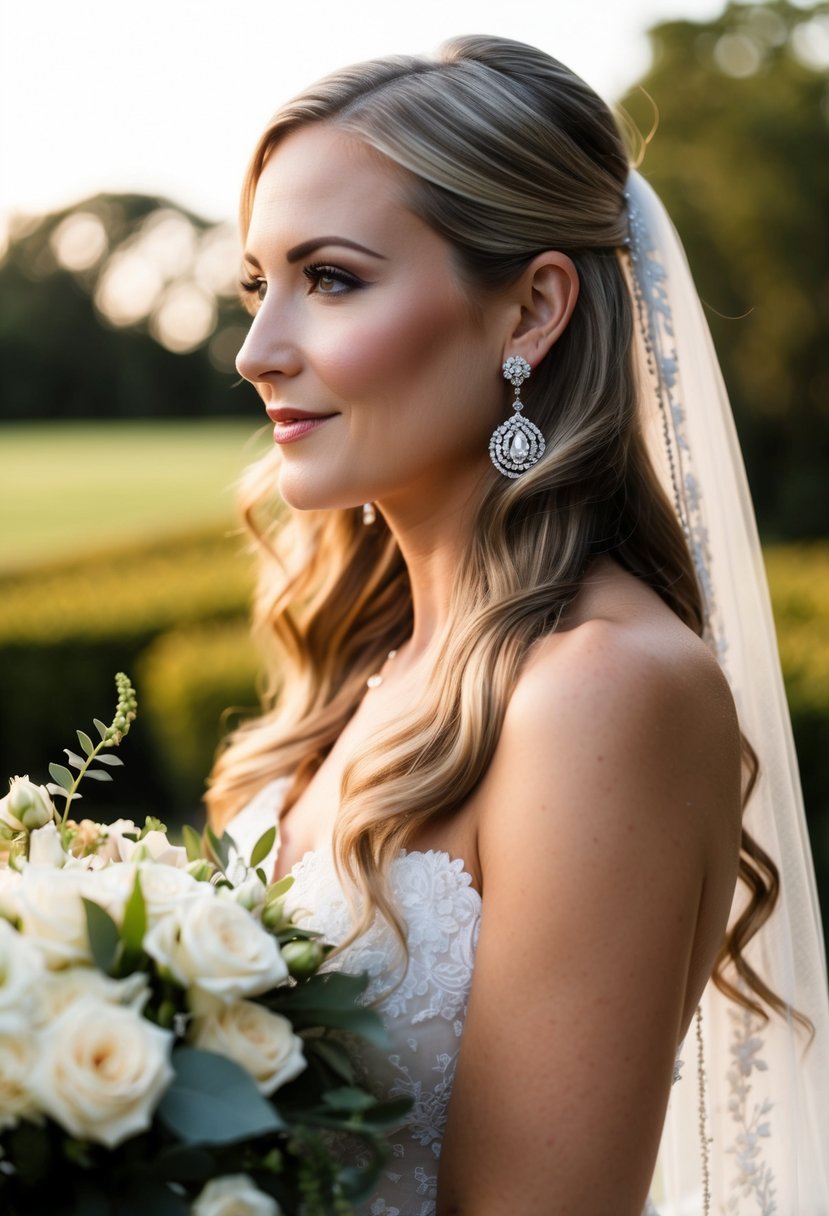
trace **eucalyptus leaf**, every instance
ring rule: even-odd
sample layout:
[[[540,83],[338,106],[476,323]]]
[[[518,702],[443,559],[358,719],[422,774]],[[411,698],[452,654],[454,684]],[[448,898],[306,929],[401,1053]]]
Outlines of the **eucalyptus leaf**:
[[[49,772],[54,781],[65,791],[69,792],[74,784],[75,778],[69,769],[64,766],[54,763],[49,763]]]
[[[267,858],[273,847],[276,839],[276,827],[275,825],[268,828],[259,838],[253,848],[250,858],[250,866],[254,868]]]
[[[96,717],[93,722],[100,736],[102,741],[106,740],[108,732],[110,728],[104,723],[98,719]]]
[[[323,1096],[323,1102],[332,1109],[354,1113],[362,1113],[377,1104],[374,1097],[363,1090],[355,1087],[342,1087],[326,1092]]]
[[[305,1056],[318,1057],[331,1072],[347,1085],[352,1085],[354,1080],[354,1072],[352,1063],[348,1053],[343,1044],[336,1040],[325,1038],[312,1038],[305,1041]]]
[[[202,839],[192,826],[185,824],[182,828],[182,836],[187,856],[188,861],[198,861],[203,858]]]
[[[73,767],[81,770],[87,762],[87,758],[83,758],[66,747],[64,751],[68,759],[68,763]]]
[[[136,872],[135,879],[132,891],[126,903],[121,934],[124,952],[131,963],[134,958],[140,957],[143,948],[143,942],[147,924],[146,907],[140,881],[140,873]]]
[[[368,986],[369,978],[366,974],[352,974],[341,972],[328,972],[321,975],[316,975],[291,989],[281,989],[277,994],[286,1007],[298,1011],[309,1009],[318,1010],[340,1010],[350,1002],[356,1002]]]
[[[124,763],[119,756],[111,752],[101,752],[96,757],[96,762],[109,766],[123,766]]]
[[[179,1047],[172,1054],[175,1077],[165,1093],[158,1108],[158,1115],[168,1129],[186,1144],[227,1144],[281,1130],[285,1127],[273,1107],[261,1094],[249,1074],[231,1060],[218,1054],[187,1047]]]
[[[84,732],[78,729],[76,732],[81,749],[83,750],[87,757],[91,756],[94,751],[94,746],[89,736]]]
[[[293,875],[287,874],[281,879],[269,886],[266,895],[266,902],[270,903],[284,895],[293,886],[295,879]]]
[[[226,834],[220,837],[208,826],[205,830],[206,836],[213,858],[222,870],[226,869],[229,863],[230,857],[228,841]]]
[[[86,777],[100,781],[113,781],[113,776],[104,770],[88,769],[84,775],[85,779]]]
[[[105,909],[91,900],[84,897],[83,902],[85,910],[90,945],[95,963],[106,974],[110,973],[119,947],[120,937],[118,927]]]

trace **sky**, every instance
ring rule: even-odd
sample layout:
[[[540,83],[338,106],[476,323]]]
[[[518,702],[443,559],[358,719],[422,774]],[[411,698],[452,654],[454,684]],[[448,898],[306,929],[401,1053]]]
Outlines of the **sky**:
[[[243,167],[263,126],[282,101],[325,72],[349,62],[387,53],[430,52],[443,40],[458,33],[493,33],[536,44],[568,64],[611,102],[648,68],[647,27],[670,18],[708,19],[722,10],[721,0],[416,0],[145,0],[0,0],[0,220],[14,212],[36,214],[61,208],[101,191],[149,193],[167,197],[212,221],[234,219]]]

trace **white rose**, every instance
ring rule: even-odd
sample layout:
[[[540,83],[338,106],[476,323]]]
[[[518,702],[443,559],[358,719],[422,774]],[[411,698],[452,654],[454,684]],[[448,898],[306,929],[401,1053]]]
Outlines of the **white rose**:
[[[174,1074],[169,1058],[174,1036],[171,1031],[161,1029],[131,1010],[85,996],[71,1004],[41,1036],[38,1054],[30,1076],[30,1089],[41,1108],[73,1136],[112,1147],[149,1127],[155,1107]]]
[[[111,863],[100,868],[89,870],[84,866],[85,876],[81,885],[83,896],[93,901],[103,908],[118,925],[122,924],[126,904],[133,892],[137,870],[134,865],[126,863]]]
[[[280,1216],[280,1208],[275,1199],[259,1190],[249,1176],[243,1174],[227,1176],[211,1180],[196,1199],[191,1210],[193,1216]]]
[[[110,860],[124,862],[150,860],[161,864],[183,869],[187,863],[186,848],[171,845],[166,835],[158,830],[149,831],[141,841],[129,838],[139,836],[141,831],[132,820],[119,820],[105,827],[105,841],[98,853]]]
[[[57,968],[77,962],[87,962],[91,960],[86,918],[82,901],[83,885],[87,877],[82,869],[27,865],[17,888],[17,903],[22,933],[39,948],[48,966]]]
[[[0,1034],[9,1034],[27,1030],[38,999],[39,988],[44,970],[43,961],[37,949],[4,920],[0,920]]]
[[[67,855],[64,851],[56,823],[52,821],[32,831],[29,838],[28,859],[31,864],[40,865],[47,865],[57,868],[63,867],[67,860]]]
[[[211,1001],[204,1016],[198,1016],[199,1004],[197,999],[195,1011],[197,1015],[192,1024],[191,1040],[196,1047],[228,1057],[237,1063],[251,1075],[262,1093],[268,1096],[282,1085],[295,1078],[306,1066],[301,1038],[294,1033],[291,1021],[253,1002],[241,1001],[226,1005]]]
[[[19,892],[22,876],[20,872],[5,868],[0,868],[0,916],[9,920],[16,920],[19,915]]]
[[[29,1079],[35,1056],[35,1046],[31,1037],[18,1034],[0,1034],[0,1130],[15,1126],[21,1117],[31,1117],[39,1112],[29,1086]]]
[[[255,873],[251,873],[241,884],[232,888],[219,888],[219,894],[230,898],[249,911],[257,910],[263,906],[267,892],[267,888]]]
[[[37,999],[33,1020],[36,1025],[47,1027],[55,1020],[72,1004],[85,997],[93,997],[99,1002],[127,1007],[139,1013],[150,995],[147,977],[141,971],[120,980],[110,978],[94,967],[75,966],[61,971],[46,973],[38,986]]]
[[[195,899],[213,898],[212,891],[194,878],[184,870],[163,863],[153,862],[141,862],[137,867],[146,908],[148,927],[152,926],[164,917],[174,913],[184,902]]]
[[[246,910],[232,901],[213,897],[189,901],[179,906],[174,914],[163,919],[146,934],[144,949],[184,987],[195,987],[229,1002],[240,997],[262,993],[286,979],[288,972],[276,942]]]

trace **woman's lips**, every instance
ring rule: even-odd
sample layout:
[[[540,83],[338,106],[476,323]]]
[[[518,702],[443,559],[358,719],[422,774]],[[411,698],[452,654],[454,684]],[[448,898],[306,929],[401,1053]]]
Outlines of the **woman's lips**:
[[[267,407],[266,412],[274,425],[274,442],[278,444],[284,444],[296,441],[317,428],[336,414],[325,415],[317,414],[291,407]]]

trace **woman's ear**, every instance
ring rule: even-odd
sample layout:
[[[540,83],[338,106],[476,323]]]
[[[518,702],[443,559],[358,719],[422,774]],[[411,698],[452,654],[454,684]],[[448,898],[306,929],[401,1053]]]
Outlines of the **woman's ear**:
[[[579,277],[572,259],[559,251],[547,251],[536,256],[513,287],[514,301],[520,309],[519,319],[508,339],[503,356],[522,355],[534,368],[541,361],[564,331],[572,315],[579,293]]]

